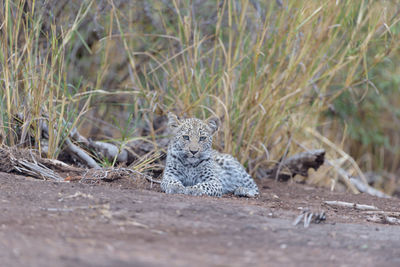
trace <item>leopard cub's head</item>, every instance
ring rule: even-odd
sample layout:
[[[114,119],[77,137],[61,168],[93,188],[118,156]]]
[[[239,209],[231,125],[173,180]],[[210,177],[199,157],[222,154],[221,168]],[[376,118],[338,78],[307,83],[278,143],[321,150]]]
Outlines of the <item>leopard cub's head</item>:
[[[174,137],[171,139],[169,148],[171,152],[183,159],[189,161],[189,163],[195,163],[203,159],[209,158],[211,156],[212,140],[214,133],[218,130],[219,124],[219,119],[215,117],[212,117],[205,121],[196,118],[182,119],[181,120],[175,115],[169,112],[168,117],[168,124],[170,128],[174,133]]]

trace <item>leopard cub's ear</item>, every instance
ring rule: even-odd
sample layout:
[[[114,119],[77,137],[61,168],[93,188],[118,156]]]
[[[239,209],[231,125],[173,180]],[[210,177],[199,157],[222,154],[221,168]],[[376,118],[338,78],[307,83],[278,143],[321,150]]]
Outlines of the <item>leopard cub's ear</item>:
[[[218,130],[220,123],[220,122],[219,118],[218,118],[214,116],[212,117],[210,117],[207,121],[207,123],[211,130],[212,131],[211,134],[213,134]]]
[[[181,123],[177,116],[174,114],[170,112],[168,114],[168,125],[170,129],[175,130],[181,125]]]

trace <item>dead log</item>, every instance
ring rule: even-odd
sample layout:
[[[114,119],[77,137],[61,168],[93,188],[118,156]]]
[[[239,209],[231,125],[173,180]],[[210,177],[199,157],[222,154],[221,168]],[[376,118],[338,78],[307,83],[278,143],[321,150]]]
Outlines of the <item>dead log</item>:
[[[91,156],[78,146],[72,143],[69,138],[66,138],[65,143],[70,154],[74,156],[84,162],[88,167],[92,168],[99,169],[100,167],[97,163]]]
[[[296,154],[288,158],[284,159],[279,162],[272,168],[266,171],[268,178],[276,179],[282,181],[286,181],[298,174],[307,177],[308,175],[308,170],[311,168],[316,170],[324,163],[325,157],[325,150],[321,149],[311,150],[304,152]]]
[[[99,141],[93,141],[89,139],[89,148],[94,150],[95,151],[103,158],[105,158],[112,162],[115,161],[117,162],[128,163],[130,156],[128,150],[124,149],[125,148],[120,148],[113,144]]]

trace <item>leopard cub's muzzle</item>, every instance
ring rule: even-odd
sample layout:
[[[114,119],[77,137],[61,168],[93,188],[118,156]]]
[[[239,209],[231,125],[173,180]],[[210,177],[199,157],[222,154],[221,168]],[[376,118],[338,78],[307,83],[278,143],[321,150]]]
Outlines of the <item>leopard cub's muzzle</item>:
[[[194,156],[199,153],[200,148],[199,144],[195,142],[191,142],[188,147],[188,149],[192,155],[193,156]]]

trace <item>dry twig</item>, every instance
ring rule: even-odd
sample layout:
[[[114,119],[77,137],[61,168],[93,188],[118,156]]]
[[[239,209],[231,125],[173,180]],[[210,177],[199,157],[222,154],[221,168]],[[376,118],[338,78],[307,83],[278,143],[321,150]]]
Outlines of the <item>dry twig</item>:
[[[374,206],[354,203],[339,201],[324,201],[325,204],[332,206],[341,207],[352,208],[362,210],[378,210],[378,208]]]

